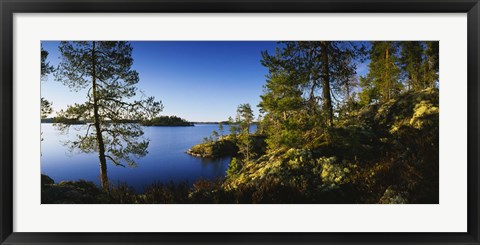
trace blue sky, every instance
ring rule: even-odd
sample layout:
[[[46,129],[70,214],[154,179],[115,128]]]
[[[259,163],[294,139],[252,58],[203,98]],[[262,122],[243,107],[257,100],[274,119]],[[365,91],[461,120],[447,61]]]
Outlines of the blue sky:
[[[157,100],[161,100],[164,106],[163,115],[175,115],[191,121],[219,121],[226,120],[230,116],[235,117],[237,105],[249,102],[257,117],[259,100],[268,70],[260,64],[261,52],[267,50],[273,54],[277,43],[269,41],[151,41],[142,41],[140,42],[132,42],[134,63],[132,68],[138,71],[140,78],[137,87],[149,96],[155,96]],[[64,108],[68,105],[85,102],[86,91],[72,92],[65,86],[58,82],[51,75],[41,84],[42,96],[53,103],[54,112]],[[50,53],[47,60],[52,66],[57,66],[59,62],[58,42],[48,41],[42,41],[42,47]],[[366,64],[358,66],[358,73],[363,74],[366,70]]]

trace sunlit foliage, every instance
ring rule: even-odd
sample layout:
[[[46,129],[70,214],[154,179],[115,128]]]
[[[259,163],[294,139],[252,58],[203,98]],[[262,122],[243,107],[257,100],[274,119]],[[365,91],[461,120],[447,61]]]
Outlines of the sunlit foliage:
[[[86,99],[85,103],[71,105],[66,109],[59,112],[56,118],[60,129],[65,131],[69,126],[68,122],[74,120],[80,120],[89,122],[86,128],[86,133],[77,135],[76,139],[67,143],[72,150],[78,149],[82,152],[98,152],[100,162],[102,185],[104,189],[108,191],[107,161],[119,166],[136,166],[135,158],[147,155],[148,140],[142,138],[143,132],[140,125],[132,123],[124,123],[125,120],[135,120],[142,121],[154,119],[163,109],[161,102],[157,102],[153,97],[147,97],[134,86],[139,82],[138,73],[131,68],[133,63],[132,48],[128,42],[92,41],[80,41],[78,42],[61,42],[59,47],[62,59],[55,74],[56,80],[67,86],[74,92],[81,92],[85,91]],[[134,99],[139,95],[139,99]]]

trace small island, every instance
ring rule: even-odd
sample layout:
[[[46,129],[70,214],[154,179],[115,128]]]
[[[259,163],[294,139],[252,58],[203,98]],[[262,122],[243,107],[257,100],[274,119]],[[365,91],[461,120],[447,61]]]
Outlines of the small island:
[[[143,126],[194,126],[194,124],[182,118],[175,116],[159,116],[161,117],[157,117],[150,120],[146,120],[139,123]]]

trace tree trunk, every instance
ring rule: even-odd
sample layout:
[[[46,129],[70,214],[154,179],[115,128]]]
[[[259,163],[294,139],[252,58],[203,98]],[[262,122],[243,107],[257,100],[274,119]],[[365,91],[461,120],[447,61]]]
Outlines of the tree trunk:
[[[420,75],[419,77],[418,71],[416,68],[414,71],[414,84],[416,84],[417,89],[415,90],[419,90],[420,89],[422,85],[421,86],[419,79],[420,81]]]
[[[385,52],[385,70],[386,88],[386,101],[390,100],[390,90],[391,90],[390,86],[391,86],[390,84],[388,64],[389,54],[388,45]]]
[[[346,98],[346,101],[349,101],[350,99],[350,80],[347,80],[345,87],[346,96],[345,100]]]
[[[317,80],[316,76],[313,76],[312,81],[312,85],[310,89],[310,95],[308,101],[310,112],[313,113],[316,111],[317,104],[315,98],[315,90],[317,86]]]
[[[328,53],[328,49],[329,43],[325,41],[320,42],[321,48],[322,70],[322,93],[324,102],[323,105],[323,111],[327,114],[328,120],[328,124],[329,126],[333,126],[333,110],[332,106],[331,97],[329,78],[329,72]]]
[[[427,70],[430,70],[428,69],[427,68],[429,62],[427,59],[426,63],[427,61],[427,65],[424,65],[423,68],[424,68],[423,71],[423,83],[422,83],[425,88],[430,87],[430,81],[427,81]]]
[[[408,92],[410,90],[410,86],[411,80],[409,74],[405,83],[406,89]]]
[[[312,82],[312,85],[310,89],[310,93],[308,101],[308,105],[309,107],[310,113],[316,113],[318,104],[316,102],[315,95],[315,91],[317,87],[318,77],[318,70],[314,63],[315,63],[314,55],[314,51],[315,51],[314,47],[310,48],[309,58],[308,62],[310,63],[311,67],[309,71],[310,73],[310,78]]]
[[[108,180],[106,160],[105,151],[105,147],[103,139],[101,130],[100,119],[98,109],[98,97],[96,89],[96,69],[95,64],[96,66],[95,47],[95,40],[92,43],[92,94],[93,98],[94,118],[94,126],[95,126],[97,142],[99,154],[100,168],[100,173],[102,189],[103,191],[108,192],[109,190],[109,184]]]

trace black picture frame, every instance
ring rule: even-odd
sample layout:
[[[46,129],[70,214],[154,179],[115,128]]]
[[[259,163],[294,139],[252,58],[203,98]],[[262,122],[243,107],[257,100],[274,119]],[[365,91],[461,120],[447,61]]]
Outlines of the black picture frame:
[[[0,168],[1,172],[0,193],[1,214],[0,243],[5,244],[181,244],[275,244],[308,244],[312,243],[339,244],[373,243],[418,244],[479,244],[479,153],[479,105],[480,101],[479,78],[480,67],[479,58],[479,41],[480,5],[478,0],[339,0],[229,0],[145,0],[141,1],[129,0],[15,0],[0,0],[1,14],[1,49],[0,61],[1,87],[0,112],[1,121],[0,134]],[[84,13],[84,12],[107,13],[183,13],[273,13],[311,13],[316,12],[341,13],[468,13],[468,163],[468,231],[464,233],[23,233],[13,232],[13,147],[14,140],[12,131],[14,127],[13,116],[13,14],[18,13]]]

